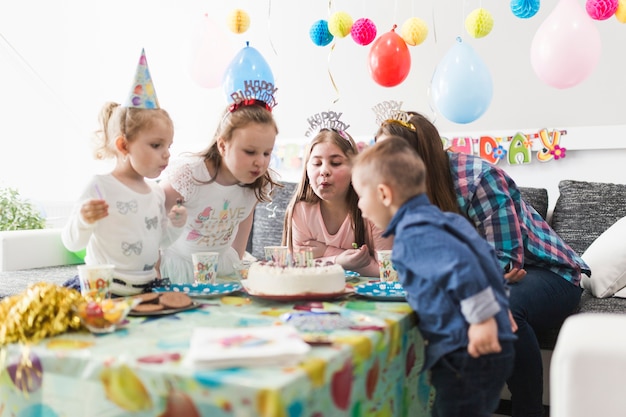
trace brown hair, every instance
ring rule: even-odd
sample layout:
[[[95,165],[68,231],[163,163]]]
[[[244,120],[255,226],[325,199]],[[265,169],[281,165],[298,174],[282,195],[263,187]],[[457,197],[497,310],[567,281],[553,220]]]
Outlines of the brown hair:
[[[217,141],[220,137],[227,143],[231,141],[235,130],[244,128],[251,123],[263,124],[272,126],[278,135],[278,128],[271,112],[264,107],[256,104],[241,106],[231,112],[231,105],[229,104],[223,113],[221,120],[208,147],[194,155],[202,157],[206,161],[210,161],[215,168],[217,173],[222,163],[222,157],[218,149]],[[253,188],[258,201],[263,202],[270,201],[270,193],[273,188],[282,186],[274,181],[272,177],[273,170],[268,169],[264,174],[252,183],[248,184],[240,184],[239,186],[246,188]],[[207,182],[196,180],[200,183],[210,183],[216,180],[218,174]]]
[[[285,215],[282,240],[283,244],[293,248],[292,235],[292,225],[293,211],[295,206],[298,202],[317,203],[321,200],[314,192],[310,184],[307,173],[307,166],[313,149],[317,144],[324,143],[331,143],[337,146],[351,162],[358,153],[358,148],[351,136],[344,131],[340,132],[330,129],[322,129],[311,141],[306,148],[301,179],[298,184],[295,192],[286,210]],[[354,231],[355,237],[355,242],[360,246],[366,243],[373,256],[373,245],[369,230],[358,206],[358,196],[350,182],[346,198],[349,209],[349,214]]]
[[[101,109],[98,117],[100,128],[94,132],[94,157],[99,160],[117,157],[117,150],[115,144],[116,139],[121,136],[124,136],[128,142],[132,142],[138,133],[142,130],[151,127],[155,120],[160,119],[166,121],[173,129],[173,123],[167,111],[160,109],[149,109],[122,107],[120,104],[114,102],[106,102]]]
[[[384,122],[377,131],[376,138],[383,134],[400,137],[406,140],[421,158],[425,165],[428,173],[426,180],[426,189],[429,200],[443,211],[453,212],[462,214],[458,204],[448,156],[444,149],[440,134],[435,126],[424,116],[415,112],[406,112],[411,116],[409,122],[415,127],[415,131],[391,120]]]
[[[404,138],[397,136],[391,136],[385,140],[377,143],[373,146],[364,150],[355,160],[354,169],[362,173],[367,171],[368,183],[373,184],[379,184],[383,183],[390,187],[403,203],[409,199],[426,191],[425,181],[427,177],[425,165],[420,157]]]

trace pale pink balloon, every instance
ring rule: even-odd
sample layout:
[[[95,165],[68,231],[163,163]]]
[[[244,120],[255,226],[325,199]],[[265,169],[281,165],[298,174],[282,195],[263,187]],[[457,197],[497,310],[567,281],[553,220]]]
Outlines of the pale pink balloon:
[[[588,77],[596,67],[599,61],[601,53],[601,41],[599,32],[593,22],[576,0],[560,0],[555,8],[538,29],[532,41],[530,55],[532,67],[539,79],[545,83],[556,88],[563,89],[577,85]]]
[[[206,88],[212,88],[220,86],[226,69],[233,58],[235,54],[235,50],[230,42],[226,31],[221,29],[216,23],[205,14],[201,20],[197,23],[192,36],[192,43],[189,70],[191,78],[199,85]]]

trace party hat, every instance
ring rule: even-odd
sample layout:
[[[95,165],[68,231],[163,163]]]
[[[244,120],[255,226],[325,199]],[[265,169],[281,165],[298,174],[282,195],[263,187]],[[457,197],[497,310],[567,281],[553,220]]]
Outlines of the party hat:
[[[149,70],[147,61],[144,49],[142,49],[141,55],[138,63],[134,81],[131,88],[128,98],[124,106],[131,108],[156,109],[159,108],[159,104]]]

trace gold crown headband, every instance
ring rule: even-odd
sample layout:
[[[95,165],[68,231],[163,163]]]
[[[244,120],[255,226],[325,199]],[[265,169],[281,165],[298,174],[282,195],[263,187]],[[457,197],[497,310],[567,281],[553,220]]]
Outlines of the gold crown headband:
[[[399,124],[413,131],[417,131],[415,127],[410,121],[410,116],[406,111],[401,110],[402,102],[391,100],[382,102],[373,107],[372,109],[376,115],[376,123],[380,126],[386,122],[390,122]]]
[[[324,112],[320,112],[310,116],[307,120],[309,124],[309,127],[305,134],[306,137],[314,136],[322,130],[326,129],[335,131],[336,132],[345,139],[348,140],[348,137],[346,131],[350,126],[340,120],[343,113],[339,113],[332,111],[328,111]]]
[[[230,96],[233,102],[229,109],[229,114],[244,106],[258,105],[264,108],[270,112],[277,104],[275,97],[276,89],[273,84],[262,80],[250,80],[248,81],[244,81],[244,90],[239,90],[231,94]]]

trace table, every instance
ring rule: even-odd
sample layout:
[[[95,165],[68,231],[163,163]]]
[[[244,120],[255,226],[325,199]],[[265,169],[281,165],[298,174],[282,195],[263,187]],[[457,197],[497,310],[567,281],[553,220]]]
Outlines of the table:
[[[113,416],[176,416],[247,417],[427,416],[435,393],[426,380],[426,374],[419,373],[423,359],[422,339],[416,327],[415,315],[406,302],[369,300],[355,295],[332,301],[320,302],[279,302],[251,297],[244,293],[234,293],[217,298],[203,299],[201,308],[167,316],[145,317],[129,317],[128,325],[110,334],[66,333],[31,346],[9,345],[0,377],[0,416],[30,417]],[[264,326],[281,323],[279,315],[312,306],[326,310],[342,311],[361,316],[376,325],[369,328],[336,330],[331,333],[332,344],[313,347],[302,362],[294,366],[265,366],[223,369],[193,369],[184,360],[193,327],[233,327]],[[30,358],[32,365],[21,369],[27,389],[18,389],[12,379],[20,355]]]

